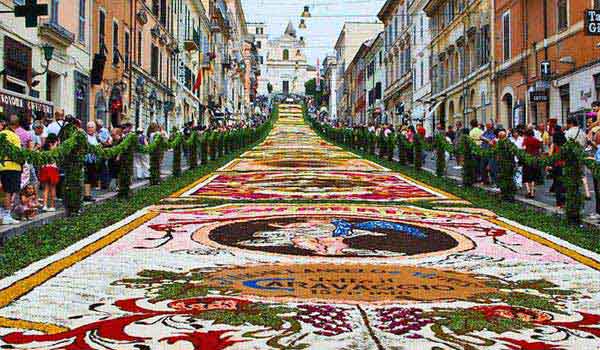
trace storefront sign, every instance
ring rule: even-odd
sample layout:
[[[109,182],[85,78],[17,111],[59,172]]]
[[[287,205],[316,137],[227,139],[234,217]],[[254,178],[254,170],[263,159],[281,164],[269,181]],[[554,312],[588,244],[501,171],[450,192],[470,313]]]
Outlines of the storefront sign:
[[[530,94],[530,101],[534,103],[547,102],[549,101],[548,91],[531,91]]]
[[[15,112],[28,113],[28,112],[36,114],[43,113],[49,115],[53,115],[53,106],[50,104],[37,101],[27,98],[16,95],[18,94],[9,93],[4,91],[0,91],[0,106],[2,106],[4,111]]]
[[[551,65],[550,61],[542,61],[540,64],[540,70],[542,79],[546,81],[550,79],[551,73]]]
[[[186,74],[185,65],[184,61],[180,59],[179,61],[178,68],[178,78],[179,82],[183,85],[185,85],[186,81]]]
[[[585,23],[584,25],[585,29],[585,34],[591,36],[596,36],[600,35],[600,10],[591,9],[585,11],[584,19]]]

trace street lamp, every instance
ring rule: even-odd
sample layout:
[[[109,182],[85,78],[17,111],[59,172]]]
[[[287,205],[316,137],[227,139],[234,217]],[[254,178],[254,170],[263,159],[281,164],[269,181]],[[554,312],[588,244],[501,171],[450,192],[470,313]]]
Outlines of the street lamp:
[[[309,6],[304,6],[304,9],[302,13],[301,12],[301,17],[306,18],[312,17],[311,16],[311,14],[309,10]]]
[[[45,69],[41,72],[36,72],[32,75],[32,79],[38,76],[39,76],[43,75],[47,73],[49,69],[49,64],[53,57],[54,47],[48,44],[45,44],[41,46],[46,64],[41,66]],[[39,81],[33,81],[31,86],[35,86],[39,84]]]

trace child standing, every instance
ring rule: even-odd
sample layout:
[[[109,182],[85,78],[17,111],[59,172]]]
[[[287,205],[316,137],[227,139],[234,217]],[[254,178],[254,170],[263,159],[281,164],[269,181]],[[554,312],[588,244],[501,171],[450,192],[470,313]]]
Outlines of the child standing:
[[[43,211],[50,212],[56,211],[55,207],[56,189],[57,184],[59,183],[60,177],[58,166],[54,163],[50,164],[47,164],[41,167],[39,179],[40,183],[44,186],[43,197]],[[59,145],[59,138],[54,134],[49,134],[44,143],[43,149],[47,151],[54,149]]]

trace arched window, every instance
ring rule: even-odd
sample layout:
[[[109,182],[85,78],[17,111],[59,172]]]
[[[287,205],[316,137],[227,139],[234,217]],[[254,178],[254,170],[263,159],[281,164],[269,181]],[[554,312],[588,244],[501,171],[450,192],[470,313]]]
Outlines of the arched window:
[[[484,91],[482,92],[481,93],[481,108],[482,122],[485,124],[487,120],[487,105],[488,103],[486,97],[486,92]]]
[[[283,52],[283,60],[287,61],[288,59],[289,61],[289,51],[288,49],[284,49]]]

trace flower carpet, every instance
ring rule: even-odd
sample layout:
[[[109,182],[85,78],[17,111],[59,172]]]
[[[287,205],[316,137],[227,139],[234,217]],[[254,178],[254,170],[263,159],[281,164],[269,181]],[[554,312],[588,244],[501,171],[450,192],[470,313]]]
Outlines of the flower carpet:
[[[600,349],[600,257],[549,235],[504,219],[489,211],[475,208],[455,197],[373,163],[349,162],[362,160],[321,140],[302,122],[300,106],[281,105],[279,119],[269,137],[262,144],[229,165],[174,194],[161,204],[146,209],[0,281],[0,349],[136,350],[153,349],[233,349],[301,349],[516,350]],[[308,153],[337,153],[335,157],[302,157]]]

